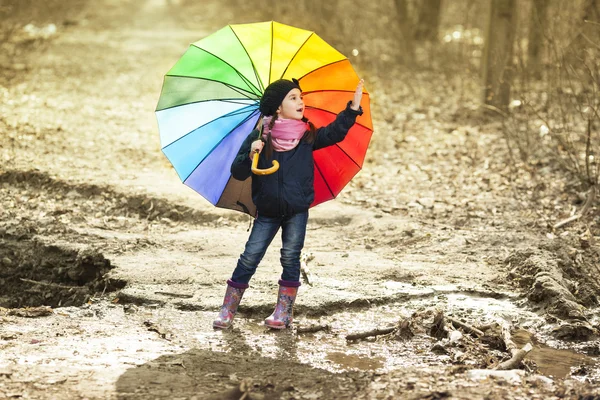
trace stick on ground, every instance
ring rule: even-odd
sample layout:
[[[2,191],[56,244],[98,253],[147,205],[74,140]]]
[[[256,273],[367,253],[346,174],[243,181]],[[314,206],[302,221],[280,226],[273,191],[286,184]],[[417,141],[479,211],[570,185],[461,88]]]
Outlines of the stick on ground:
[[[506,323],[502,323],[502,335],[507,349],[512,353],[512,358],[499,364],[495,369],[498,370],[502,370],[517,369],[522,361],[525,357],[533,348],[532,343],[527,343],[522,349],[518,349],[516,345],[512,340],[510,329],[510,326]]]
[[[396,326],[392,327],[371,330],[371,331],[362,332],[346,335],[346,340],[355,340],[375,336],[388,334],[396,330]]]
[[[495,370],[503,370],[518,369],[520,364],[528,353],[533,349],[532,343],[528,343],[521,349],[511,351],[512,355],[511,359],[508,360],[501,363],[496,366]]]
[[[480,337],[484,336],[484,332],[478,329],[451,317],[446,317],[446,319],[450,322],[456,327],[462,328],[464,330],[468,333],[472,334],[478,337]]]

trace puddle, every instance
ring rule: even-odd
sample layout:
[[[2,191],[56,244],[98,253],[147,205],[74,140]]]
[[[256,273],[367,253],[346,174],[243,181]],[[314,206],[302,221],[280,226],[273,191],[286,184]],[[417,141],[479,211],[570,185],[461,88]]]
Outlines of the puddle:
[[[295,321],[296,326],[329,325],[331,330],[299,334],[294,330],[272,331],[265,328],[262,319],[237,317],[233,329],[227,331],[213,330],[212,325],[216,312],[196,311],[182,311],[174,308],[124,307],[105,303],[92,305],[88,309],[72,307],[50,317],[31,320],[16,319],[5,322],[3,328],[5,346],[0,360],[30,367],[51,365],[57,368],[80,364],[86,360],[81,367],[96,371],[96,380],[111,379],[133,365],[151,363],[153,358],[169,353],[178,354],[194,349],[223,353],[232,353],[248,359],[255,357],[283,359],[336,373],[347,371],[363,371],[384,373],[405,368],[444,368],[456,362],[449,354],[437,354],[431,350],[436,341],[425,333],[416,331],[411,340],[399,341],[376,337],[350,342],[345,340],[346,335],[390,326],[416,313],[436,309],[441,310],[447,315],[462,318],[475,324],[486,324],[502,318],[516,321],[527,329],[538,332],[540,327],[548,327],[547,323],[534,313],[521,308],[510,299],[497,299],[461,293],[447,292],[363,310],[348,309],[317,320],[298,315]],[[598,360],[572,351],[553,349],[535,342],[535,347],[529,357],[538,365],[540,373],[557,378],[566,377],[571,371],[571,367],[585,366],[581,379],[587,379],[598,374]],[[514,341],[523,345],[531,337],[516,331]],[[110,369],[110,374],[100,372],[106,368]]]
[[[379,306],[363,311],[352,310],[340,312],[320,320],[309,320],[301,317],[296,319],[295,325],[328,324],[332,330],[305,334],[297,334],[289,330],[272,332],[266,329],[262,320],[254,319],[236,318],[235,329],[228,331],[210,331],[195,336],[199,346],[219,351],[253,354],[274,358],[283,357],[332,372],[356,370],[384,372],[406,367],[426,367],[446,365],[452,361],[448,355],[434,353],[430,350],[436,340],[423,333],[416,335],[408,341],[382,340],[381,337],[349,342],[344,339],[347,334],[391,326],[400,320],[409,317],[417,310],[422,311],[435,308],[443,310],[446,315],[460,316],[484,324],[503,319],[512,319],[532,324],[545,322],[538,316],[522,309],[509,298],[493,298],[456,292],[454,287],[442,288],[414,288],[415,292],[423,293],[433,291],[438,294],[432,296],[418,297],[401,303]],[[398,285],[394,283],[393,288],[398,290]]]
[[[573,367],[578,367],[593,366],[598,362],[591,357],[570,350],[558,349],[552,348],[541,343],[537,343],[530,333],[524,330],[519,330],[512,333],[512,339],[520,348],[529,342],[532,342],[533,348],[526,358],[535,362],[539,373],[546,376],[554,378],[564,378],[568,376]]]
[[[369,370],[375,370],[383,367],[385,360],[381,357],[366,358],[352,354],[348,354],[341,352],[331,352],[327,354],[326,359],[335,363],[343,367],[352,369]]]

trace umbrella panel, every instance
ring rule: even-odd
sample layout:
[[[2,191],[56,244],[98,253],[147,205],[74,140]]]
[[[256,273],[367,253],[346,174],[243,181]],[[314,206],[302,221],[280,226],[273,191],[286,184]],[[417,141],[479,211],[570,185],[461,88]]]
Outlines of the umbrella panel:
[[[320,67],[299,78],[300,84],[304,93],[309,93],[315,91],[327,91],[329,90],[354,92],[359,78],[348,59],[345,59]],[[365,89],[363,93],[368,93]]]
[[[185,181],[192,172],[221,141],[225,137],[256,110],[256,106],[251,106],[238,111],[236,113],[224,116],[198,128],[162,149],[164,153],[173,165],[181,180]]]
[[[311,207],[336,197],[350,180],[360,171],[360,167],[347,157],[345,153],[337,146],[332,146],[325,149],[314,151],[315,174],[314,181],[315,198]]]
[[[296,55],[313,33],[308,31],[277,23],[273,23],[273,45],[272,58],[270,68],[270,82],[280,79],[290,64],[290,60],[293,60]]]
[[[305,43],[299,50],[285,71],[282,77],[288,79],[296,78],[305,76],[310,72],[329,64],[346,59],[346,57],[328,44],[316,34],[312,34]]]
[[[193,189],[214,205],[228,203],[236,204],[238,198],[231,199],[224,195],[224,190],[231,178],[230,167],[239,150],[240,144],[248,135],[252,130],[256,124],[258,119],[258,113],[256,112],[243,122],[224,138],[204,160],[197,167],[184,182],[188,186]]]
[[[165,148],[186,135],[214,120],[217,115],[233,115],[237,111],[245,108],[256,103],[252,100],[242,100],[226,102],[217,100],[188,104],[155,112],[159,127],[161,142],[161,146]],[[164,127],[169,127],[169,129],[160,129]]]
[[[336,91],[323,91],[303,94],[304,103],[308,109],[317,109],[336,114],[347,107],[348,102],[352,100],[354,92]],[[371,130],[373,129],[369,103],[369,94],[363,94],[361,102],[363,111],[362,115],[357,117],[356,122],[357,123]]]
[[[246,92],[248,96],[255,96],[252,85],[249,84],[247,79],[242,78],[238,71],[221,59],[193,45],[191,45],[186,52],[166,75],[171,76],[192,77],[221,82]]]
[[[164,80],[161,96],[157,105],[156,111],[192,103],[203,101],[223,100],[246,99],[252,99],[259,100],[260,95],[251,95],[245,92],[220,82],[196,78],[166,76]]]
[[[349,131],[343,141],[335,145],[340,148],[353,163],[360,167],[362,167],[367,149],[373,132],[361,125],[355,124]],[[337,115],[335,114],[320,110],[307,109],[305,112],[305,116],[316,126],[325,126],[334,121]],[[322,150],[326,151],[333,147],[329,147]]]
[[[246,51],[248,57],[251,61],[258,76],[262,87],[260,88],[262,92],[269,82],[272,44],[272,22],[263,22],[265,23],[243,24],[238,24],[230,25],[233,31]]]
[[[236,70],[241,78],[249,83],[255,93],[260,96],[261,90],[259,89],[261,85],[258,77],[254,70],[254,66],[245,49],[231,26],[226,26],[218,31],[192,44],[193,45],[211,54]]]

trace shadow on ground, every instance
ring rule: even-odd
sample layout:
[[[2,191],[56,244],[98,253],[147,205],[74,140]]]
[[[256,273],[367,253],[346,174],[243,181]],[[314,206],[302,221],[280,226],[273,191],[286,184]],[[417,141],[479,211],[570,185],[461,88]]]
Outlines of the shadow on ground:
[[[258,355],[248,345],[244,348],[243,337],[234,331],[225,336],[241,351],[233,353],[216,352],[209,350],[194,349],[180,354],[164,355],[145,364],[127,370],[116,382],[117,399],[140,399],[145,398],[162,399],[185,398],[210,399],[239,399],[248,391],[245,399],[316,398],[325,398],[348,399],[365,388],[370,380],[365,373],[355,372],[348,372],[337,374],[298,363],[294,358],[294,337],[282,332],[273,333],[282,337],[281,348],[289,357],[276,360]]]

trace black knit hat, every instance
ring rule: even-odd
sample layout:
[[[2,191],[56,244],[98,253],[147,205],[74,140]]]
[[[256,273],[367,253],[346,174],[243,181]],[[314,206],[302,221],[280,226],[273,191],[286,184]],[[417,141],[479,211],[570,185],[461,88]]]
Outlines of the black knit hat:
[[[297,79],[288,80],[286,79],[279,79],[268,85],[263,94],[260,100],[259,111],[266,116],[271,116],[275,114],[278,108],[282,103],[288,93],[293,89],[300,89],[299,83]]]

